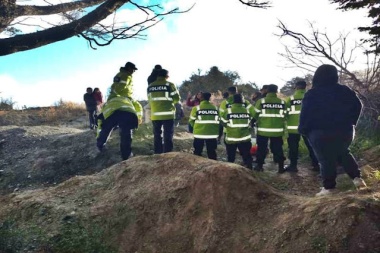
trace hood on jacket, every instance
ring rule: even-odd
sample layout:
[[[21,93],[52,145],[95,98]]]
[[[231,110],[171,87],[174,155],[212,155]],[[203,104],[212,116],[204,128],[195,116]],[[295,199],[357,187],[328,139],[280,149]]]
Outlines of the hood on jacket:
[[[324,64],[320,66],[319,66],[315,72],[314,74],[313,81],[312,80],[313,87],[318,87],[335,85],[338,84],[338,72],[336,67],[332,65]]]

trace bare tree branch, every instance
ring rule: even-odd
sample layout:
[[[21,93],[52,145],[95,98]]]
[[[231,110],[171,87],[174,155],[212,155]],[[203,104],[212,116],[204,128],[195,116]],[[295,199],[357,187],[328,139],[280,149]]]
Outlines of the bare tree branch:
[[[379,58],[376,54],[372,54],[364,48],[364,43],[359,43],[355,42],[353,45],[349,45],[348,41],[349,34],[340,34],[337,39],[333,40],[325,33],[320,32],[309,22],[311,32],[310,36],[288,29],[284,23],[280,21],[278,27],[283,33],[277,36],[281,38],[287,37],[292,39],[295,46],[291,47],[284,44],[285,53],[279,53],[290,63],[290,67],[303,69],[312,72],[321,64],[328,63],[335,65],[339,69],[340,75],[340,80],[355,90],[365,102],[366,109],[376,113],[372,114],[377,117],[380,105],[374,97],[373,91],[380,88],[380,62]],[[355,53],[359,50],[366,55],[367,62],[365,70],[357,71],[352,71],[351,67],[355,60]]]
[[[270,6],[271,2],[267,1],[268,2],[260,2],[256,0],[250,0],[246,1],[240,0],[238,1],[245,5],[250,6],[248,7],[261,8],[265,9],[272,6]]]
[[[155,25],[168,15],[188,12],[192,7],[184,11],[180,11],[176,8],[165,12],[155,12],[163,8],[159,5],[152,5],[142,6],[128,0],[85,0],[48,6],[19,6],[15,5],[15,0],[2,0],[0,3],[0,15],[2,5],[8,8],[5,12],[7,13],[6,18],[0,18],[0,29],[5,26],[9,32],[18,32],[18,30],[9,26],[8,19],[14,19],[20,15],[46,15],[56,13],[61,14],[66,20],[66,24],[51,24],[53,27],[32,33],[19,35],[8,38],[0,39],[0,56],[22,51],[28,50],[69,38],[76,35],[81,36],[87,40],[91,47],[108,45],[115,40],[144,37],[141,33]],[[128,25],[125,23],[121,23],[117,26],[115,22],[115,17],[113,24],[107,25],[99,23],[113,13],[126,3],[130,3],[140,11],[144,12],[147,17],[141,21],[134,24]],[[90,7],[100,3],[103,3],[82,17],[80,17],[85,7]]]

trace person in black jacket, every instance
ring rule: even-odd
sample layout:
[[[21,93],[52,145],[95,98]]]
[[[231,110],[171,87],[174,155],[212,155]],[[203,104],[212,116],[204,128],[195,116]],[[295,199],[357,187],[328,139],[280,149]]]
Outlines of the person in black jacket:
[[[300,123],[298,129],[299,133],[306,135],[310,142],[321,167],[321,173],[323,188],[316,196],[323,196],[333,193],[336,185],[336,166],[339,161],[358,189],[366,186],[365,182],[361,179],[361,174],[356,161],[350,152],[349,147],[354,137],[354,131],[361,112],[362,106],[361,102],[354,91],[348,87],[338,83],[338,73],[335,66],[324,64],[317,68],[313,78],[313,87],[306,93],[302,102],[302,107],[300,117]]]
[[[148,85],[153,82],[156,81],[159,71],[162,70],[162,66],[158,64],[156,65],[155,66],[147,80],[148,84]]]
[[[88,111],[89,119],[89,123],[90,129],[92,129],[96,128],[97,114],[97,102],[93,94],[93,90],[90,86],[86,89],[86,93],[85,93],[83,98],[86,106],[86,110]]]

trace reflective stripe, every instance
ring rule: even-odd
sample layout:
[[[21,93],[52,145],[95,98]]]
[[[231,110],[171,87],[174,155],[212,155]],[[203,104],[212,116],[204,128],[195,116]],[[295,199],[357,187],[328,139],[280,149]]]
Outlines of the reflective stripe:
[[[238,128],[247,127],[250,125],[248,124],[234,124],[230,125],[232,124],[227,124],[227,126],[233,128]]]
[[[300,111],[290,111],[288,114],[290,115],[299,114],[302,112]]]
[[[250,104],[245,108],[248,109],[253,105]]]
[[[229,119],[228,121],[225,121],[230,123],[227,123],[227,126],[233,128],[245,127],[249,127],[250,120],[249,118],[245,120],[247,120],[247,123],[243,124],[234,124],[233,121],[234,119]],[[231,108],[230,108],[227,109],[228,113],[229,114],[233,113],[232,112]],[[249,114],[249,112],[248,108],[244,108],[246,109],[246,113]],[[236,120],[242,120],[240,119],[235,119]],[[228,118],[228,115],[227,116]]]
[[[122,80],[120,81],[119,82],[119,83],[123,83],[126,84],[128,82],[123,80]]]
[[[195,139],[196,138],[205,139],[214,139],[218,138],[218,135],[204,135],[194,134]]]
[[[221,112],[224,112],[226,110],[219,108],[220,113]]]
[[[168,115],[175,114],[175,112],[173,111],[169,111],[171,112],[154,112],[153,115]]]
[[[262,111],[256,108],[254,108],[256,112],[260,112]]]
[[[296,130],[298,129],[298,126],[287,126],[287,129]]]
[[[258,131],[271,132],[282,132],[285,130],[282,128],[260,128],[259,126]]]
[[[219,121],[215,120],[195,120],[195,123],[204,124],[219,124]]]
[[[251,139],[251,135],[250,135],[243,137],[239,138],[235,138],[226,136],[226,140],[229,141],[238,141],[249,140]]]
[[[173,99],[169,97],[155,97],[150,99],[153,101],[173,101]]]
[[[226,123],[228,122],[229,121],[223,118],[220,119],[225,123]]]
[[[134,111],[135,111],[135,108],[131,106],[124,105],[120,107],[117,109],[123,108],[130,109]],[[103,113],[106,114],[108,114],[109,111],[114,111],[114,108],[109,108],[105,109]]]
[[[259,117],[265,117],[280,118],[284,118],[284,115],[280,114],[260,114]]]
[[[178,93],[176,92],[178,91],[173,91],[175,92],[171,92],[170,95],[172,96]]]
[[[154,101],[172,101],[174,100],[170,97],[169,96],[169,92],[167,91],[164,92],[165,96],[166,97],[152,97],[152,92],[149,92],[148,95],[148,99]],[[169,83],[165,83],[165,85],[169,87],[169,91],[170,89],[170,85]],[[174,91],[174,94],[176,94],[176,91]]]
[[[195,120],[196,118],[197,117],[190,116],[190,119]]]

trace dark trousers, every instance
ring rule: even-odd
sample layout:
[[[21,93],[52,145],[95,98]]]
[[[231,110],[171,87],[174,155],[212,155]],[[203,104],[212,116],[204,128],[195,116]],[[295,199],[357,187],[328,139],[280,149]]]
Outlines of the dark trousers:
[[[263,165],[267,154],[268,146],[268,141],[270,141],[271,152],[273,153],[274,159],[275,161],[282,162],[285,160],[283,149],[282,144],[283,146],[283,141],[282,137],[269,137],[258,135],[257,136],[257,147],[258,147],[256,155],[256,160],[258,164],[259,165]]]
[[[153,125],[154,143],[154,153],[157,154],[165,153],[170,152],[173,150],[173,145],[174,123],[174,119],[169,119],[171,120],[154,120],[152,121]],[[162,136],[162,127],[163,129],[163,139]]]
[[[217,147],[217,139],[206,139],[194,138],[193,144],[194,150],[194,154],[200,156],[202,156],[201,155],[203,151],[204,143],[206,143],[207,154],[209,159],[217,160],[217,155],[216,151]]]
[[[287,141],[288,142],[289,156],[290,164],[296,166],[297,164],[299,153],[299,144],[301,136],[300,134],[293,134],[289,133]],[[318,161],[310,144],[306,136],[302,136],[302,137],[307,148],[309,153],[309,156],[311,160],[313,165],[318,165]]]
[[[353,139],[353,130],[339,130],[334,131],[328,130],[313,130],[307,136],[312,146],[321,167],[321,173],[324,189],[333,189],[336,185],[336,178],[337,174],[336,170],[336,166],[339,160],[345,171],[352,180],[356,177],[360,177],[360,170],[358,169],[358,165],[355,159],[350,152],[349,147]]]
[[[96,109],[92,110],[88,110],[89,122],[90,128],[93,129],[97,124],[97,116],[96,111],[97,113]]]
[[[119,126],[120,144],[121,157],[124,161],[130,157],[132,151],[131,147],[132,143],[132,137],[133,129],[137,128],[138,124],[138,120],[136,114],[130,112],[122,111],[117,110],[110,116],[102,122],[101,130],[97,139],[97,143],[98,147],[102,147],[106,143],[110,136],[114,127]]]
[[[252,166],[252,157],[250,153],[251,145],[252,147],[251,141],[246,141],[248,142],[243,142],[232,144],[228,144],[226,143],[227,158],[228,162],[232,162],[232,164],[235,160],[236,154],[236,149],[238,149],[242,157],[243,161],[246,166],[251,168]]]
[[[218,138],[220,139],[222,137],[224,128],[222,124],[219,124],[219,129]]]
[[[188,129],[189,133],[193,133],[193,128],[189,122],[188,127]]]

